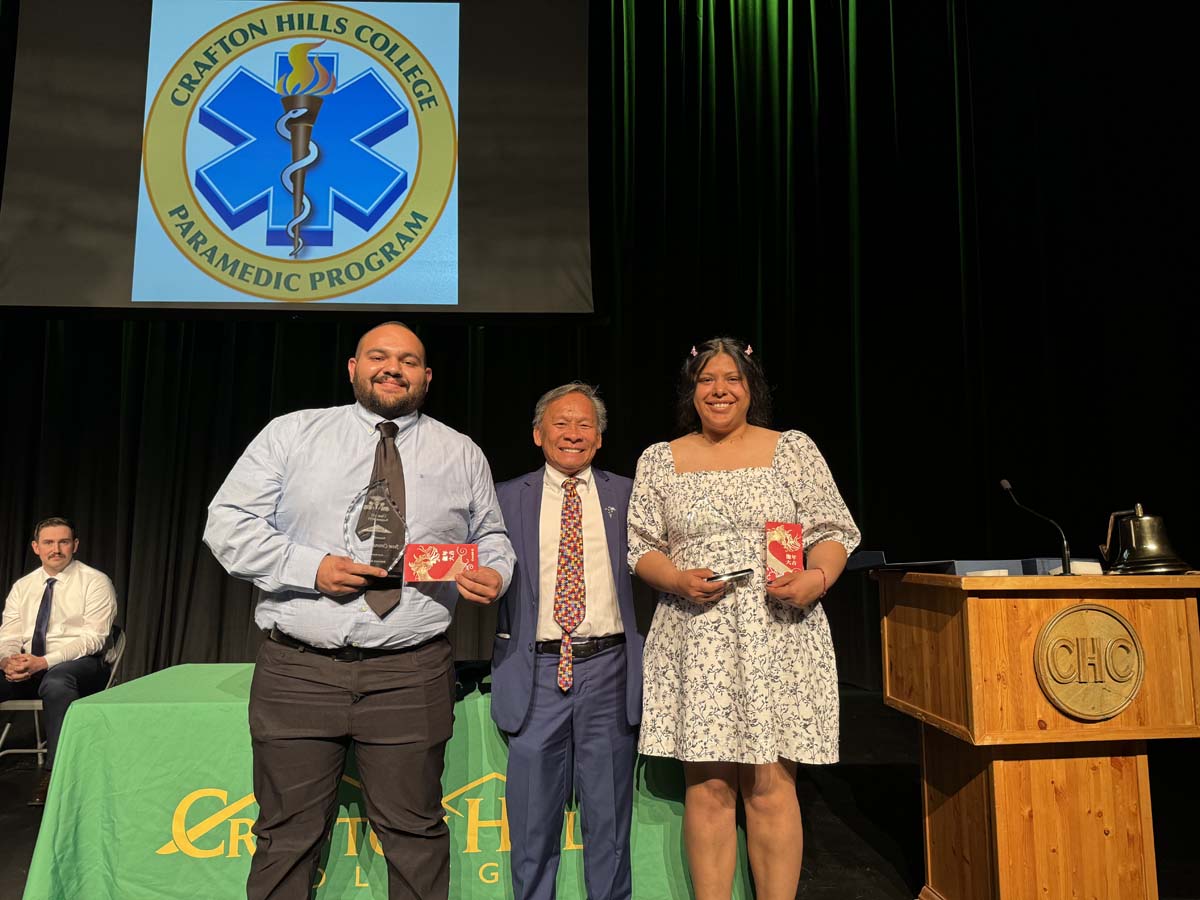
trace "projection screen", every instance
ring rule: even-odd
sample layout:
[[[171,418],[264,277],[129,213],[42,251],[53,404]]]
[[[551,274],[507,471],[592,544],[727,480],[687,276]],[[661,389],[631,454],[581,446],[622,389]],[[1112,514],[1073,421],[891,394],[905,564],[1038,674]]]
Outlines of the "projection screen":
[[[588,312],[592,311],[587,182],[587,3],[582,0],[419,2],[268,3],[239,0],[145,0],[100,5],[78,0],[21,3],[8,151],[0,218],[0,304],[142,308],[402,308],[495,312]]]

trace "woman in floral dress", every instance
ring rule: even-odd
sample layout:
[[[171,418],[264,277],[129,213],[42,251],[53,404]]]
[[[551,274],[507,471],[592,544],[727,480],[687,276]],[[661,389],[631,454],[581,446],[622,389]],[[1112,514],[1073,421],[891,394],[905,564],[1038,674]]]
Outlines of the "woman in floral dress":
[[[794,900],[799,879],[802,853],[802,827],[795,785],[796,763],[836,763],[838,756],[838,699],[836,670],[829,628],[819,601],[840,575],[860,536],[819,451],[803,432],[770,430],[770,396],[762,371],[749,346],[728,338],[715,338],[694,351],[681,371],[679,414],[683,438],[649,447],[639,460],[629,512],[629,563],[637,575],[661,593],[645,646],[643,712],[639,750],[645,754],[683,760],[686,783],[684,833],[696,900],[725,900],[730,897],[736,860],[736,802],[740,792],[745,806],[749,856],[759,900]],[[768,521],[801,523],[806,569],[766,582],[765,525]],[[706,581],[711,575],[750,568],[750,576],[731,582]]]

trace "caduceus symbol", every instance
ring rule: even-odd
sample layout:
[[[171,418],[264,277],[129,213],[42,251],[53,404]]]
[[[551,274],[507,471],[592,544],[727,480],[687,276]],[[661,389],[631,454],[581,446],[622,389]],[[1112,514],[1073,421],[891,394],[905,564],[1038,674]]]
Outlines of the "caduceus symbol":
[[[293,248],[290,256],[297,256],[304,244],[299,226],[311,215],[312,205],[304,190],[305,170],[317,161],[320,147],[310,138],[324,98],[336,88],[336,77],[321,65],[319,59],[309,60],[309,53],[325,41],[295,44],[287,53],[291,69],[290,73],[280,78],[276,86],[285,112],[276,122],[277,133],[286,140],[290,141],[292,162],[281,171],[281,181],[293,198],[293,218],[287,223],[287,233],[292,238]]]

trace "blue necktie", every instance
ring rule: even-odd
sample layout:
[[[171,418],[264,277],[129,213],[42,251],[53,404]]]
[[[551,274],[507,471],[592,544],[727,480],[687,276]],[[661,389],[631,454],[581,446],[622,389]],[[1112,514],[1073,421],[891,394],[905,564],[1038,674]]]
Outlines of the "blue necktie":
[[[56,578],[49,578],[46,582],[44,591],[35,623],[31,644],[31,655],[40,657],[46,654],[46,642],[53,595],[53,588]]]

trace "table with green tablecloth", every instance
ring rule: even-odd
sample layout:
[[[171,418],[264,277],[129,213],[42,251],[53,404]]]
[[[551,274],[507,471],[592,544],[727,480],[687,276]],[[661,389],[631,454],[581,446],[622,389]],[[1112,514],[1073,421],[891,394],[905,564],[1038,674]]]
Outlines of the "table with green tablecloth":
[[[242,897],[254,844],[251,828],[258,810],[253,796],[247,706],[253,667],[249,663],[175,666],[74,703],[62,732],[51,788],[24,895],[27,900],[222,900]],[[486,683],[456,703],[454,733],[447,749],[442,801],[451,832],[451,897],[485,900],[512,898],[505,807],[506,745],[491,721]],[[682,840],[682,769],[675,761],[645,758],[638,762],[632,838],[634,897],[668,900],[691,897]],[[341,785],[338,814],[322,857],[317,895],[322,900],[387,898],[386,864],[366,817],[352,757]],[[579,817],[572,808],[565,813],[558,895],[561,900],[584,898]],[[741,833],[734,897],[751,897]]]

